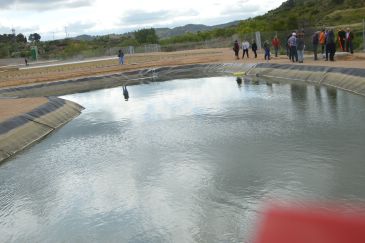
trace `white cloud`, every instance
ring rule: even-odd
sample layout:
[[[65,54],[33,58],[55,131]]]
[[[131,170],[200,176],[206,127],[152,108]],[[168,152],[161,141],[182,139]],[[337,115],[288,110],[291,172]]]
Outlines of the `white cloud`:
[[[34,10],[41,11],[57,9],[64,8],[76,8],[80,7],[89,6],[91,5],[93,1],[91,0],[55,0],[51,1],[37,0],[0,0],[0,9],[8,9],[10,8],[14,10]]]
[[[4,33],[10,33],[11,28],[15,28],[18,33],[21,32],[27,35],[34,32],[38,32],[42,35],[42,39],[61,38],[65,37],[65,26],[68,33],[74,36],[81,34],[94,34],[121,33],[147,27],[174,27],[191,23],[196,24],[215,25],[256,16],[264,13],[280,5],[284,0],[277,1],[263,0],[259,1],[255,0],[235,0],[229,1],[217,0],[213,1],[203,0],[198,1],[194,0],[175,1],[167,0],[136,0],[128,2],[117,0],[57,0],[53,1],[33,0],[0,0],[0,30]]]

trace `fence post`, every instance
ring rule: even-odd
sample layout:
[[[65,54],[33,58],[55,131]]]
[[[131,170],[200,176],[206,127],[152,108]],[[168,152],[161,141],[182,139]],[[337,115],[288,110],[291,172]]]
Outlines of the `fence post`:
[[[258,50],[261,50],[261,43],[262,45],[261,40],[261,34],[259,31],[255,33],[256,37],[256,42]]]

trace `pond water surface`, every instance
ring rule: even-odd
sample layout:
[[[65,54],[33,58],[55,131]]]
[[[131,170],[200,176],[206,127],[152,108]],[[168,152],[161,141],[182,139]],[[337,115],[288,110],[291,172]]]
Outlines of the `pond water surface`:
[[[289,83],[243,83],[239,87],[234,77],[217,77],[213,78],[175,80],[128,87],[130,99],[124,102],[122,87],[64,96],[86,107],[81,115],[39,143],[0,166],[0,242],[35,242],[109,242],[242,242],[248,239],[264,202],[291,202],[299,205],[308,201],[339,202],[345,204],[365,202],[365,98],[335,89]]]

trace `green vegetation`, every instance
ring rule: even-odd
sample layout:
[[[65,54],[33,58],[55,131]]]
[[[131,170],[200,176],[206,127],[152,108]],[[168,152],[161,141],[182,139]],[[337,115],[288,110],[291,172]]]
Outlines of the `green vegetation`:
[[[33,43],[29,44],[26,37],[21,34],[15,35],[0,35],[0,58],[5,57],[22,57],[29,56],[31,45],[37,45],[41,58],[67,58],[81,56],[86,57],[106,55],[116,55],[116,51],[122,47],[132,46],[137,47],[147,44],[160,44],[167,50],[176,50],[173,45],[183,45],[183,43],[200,43],[212,40],[217,40],[229,39],[233,36],[238,36],[242,38],[252,38],[252,33],[260,30],[263,34],[262,38],[271,38],[274,32],[280,32],[282,38],[293,30],[299,29],[318,30],[325,26],[329,26],[337,28],[350,26],[356,31],[355,46],[359,47],[362,39],[360,31],[362,27],[361,21],[365,16],[365,0],[287,0],[278,8],[270,11],[264,15],[241,21],[236,26],[228,26],[222,25],[221,28],[195,32],[186,32],[183,34],[159,40],[155,29],[143,29],[130,33],[122,35],[112,35],[92,37],[86,40],[81,39],[69,39],[50,41],[41,41],[41,36],[36,33],[30,35],[28,40]]]
[[[355,31],[360,30],[360,24],[365,16],[365,0],[288,0],[282,4],[279,8],[270,11],[264,15],[241,21],[238,26],[195,33],[197,34],[189,33],[167,39],[161,40],[161,44],[165,44],[202,41],[216,38],[227,37],[237,34],[242,37],[246,36],[251,33],[258,31],[267,32],[285,31],[290,33],[291,31],[299,29],[320,29],[325,26],[338,27],[344,27],[351,26]],[[356,41],[360,43],[360,35]]]

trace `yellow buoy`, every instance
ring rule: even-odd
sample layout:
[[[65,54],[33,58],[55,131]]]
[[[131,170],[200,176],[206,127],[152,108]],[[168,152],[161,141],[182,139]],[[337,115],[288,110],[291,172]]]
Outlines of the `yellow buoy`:
[[[237,77],[244,76],[245,74],[245,72],[236,72],[232,74]]]

